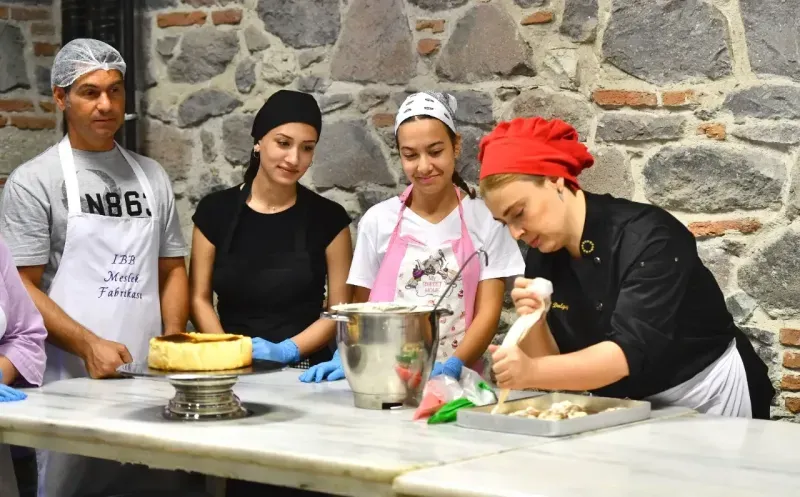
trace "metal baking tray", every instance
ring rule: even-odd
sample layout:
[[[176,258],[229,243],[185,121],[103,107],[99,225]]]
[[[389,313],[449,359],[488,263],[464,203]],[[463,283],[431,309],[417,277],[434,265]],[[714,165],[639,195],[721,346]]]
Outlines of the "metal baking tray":
[[[462,409],[457,412],[457,425],[466,428],[544,437],[557,437],[571,435],[641,421],[649,418],[651,413],[651,404],[645,401],[641,401],[565,393],[551,393],[540,396],[505,402],[499,414],[490,414],[496,404],[479,407]],[[588,411],[589,415],[577,418],[558,420],[542,420],[533,418],[513,417],[507,414],[530,407],[543,411],[554,403],[568,400]],[[612,407],[620,407],[625,409],[607,412],[599,412]]]

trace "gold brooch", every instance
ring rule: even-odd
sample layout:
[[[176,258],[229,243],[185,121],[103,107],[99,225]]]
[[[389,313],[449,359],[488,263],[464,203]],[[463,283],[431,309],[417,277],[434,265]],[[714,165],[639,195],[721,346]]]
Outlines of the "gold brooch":
[[[585,255],[591,254],[594,251],[595,247],[594,243],[590,240],[585,240],[583,241],[582,241],[580,246],[581,250],[581,252]]]

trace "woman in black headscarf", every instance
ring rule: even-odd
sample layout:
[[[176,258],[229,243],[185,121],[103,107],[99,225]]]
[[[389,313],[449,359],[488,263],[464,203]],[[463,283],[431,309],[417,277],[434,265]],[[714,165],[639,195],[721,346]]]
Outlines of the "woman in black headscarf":
[[[190,276],[191,290],[191,321],[203,333],[235,333],[253,337],[253,357],[303,367],[330,360],[333,355],[329,347],[335,330],[333,321],[318,319],[324,307],[326,283],[328,288],[327,303],[334,304],[350,301],[346,281],[352,257],[350,218],[342,206],[311,191],[298,183],[311,164],[322,126],[320,109],[312,96],[301,92],[281,90],[271,96],[257,114],[253,126],[254,147],[243,184],[210,194],[201,200],[195,212]],[[211,302],[214,292],[218,298],[218,315]]]

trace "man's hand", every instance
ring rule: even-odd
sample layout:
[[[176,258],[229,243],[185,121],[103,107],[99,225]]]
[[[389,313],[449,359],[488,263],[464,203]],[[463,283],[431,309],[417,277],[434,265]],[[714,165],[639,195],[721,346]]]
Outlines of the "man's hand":
[[[528,356],[517,346],[500,347],[492,344],[488,349],[492,352],[493,370],[497,384],[500,388],[507,389],[520,389],[531,388],[531,379],[534,359]]]
[[[100,379],[114,377],[118,376],[117,369],[120,365],[132,362],[132,358],[126,346],[120,343],[107,340],[98,337],[90,342],[88,346],[87,351],[82,357],[90,377],[94,379]]]

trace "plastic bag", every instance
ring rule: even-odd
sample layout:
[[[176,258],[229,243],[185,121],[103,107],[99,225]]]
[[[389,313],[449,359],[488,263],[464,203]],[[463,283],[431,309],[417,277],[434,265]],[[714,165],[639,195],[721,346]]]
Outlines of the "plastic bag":
[[[474,406],[482,406],[496,402],[496,397],[493,390],[489,387],[478,373],[471,369],[464,367],[459,381],[446,375],[441,375],[429,380],[425,386],[420,404],[413,416],[414,420],[423,419],[434,415],[447,404],[462,399],[468,400]],[[458,408],[465,407],[464,403],[459,403]]]

